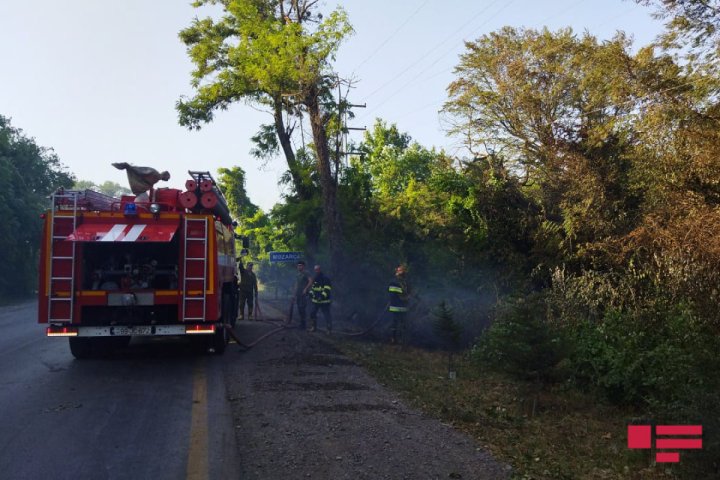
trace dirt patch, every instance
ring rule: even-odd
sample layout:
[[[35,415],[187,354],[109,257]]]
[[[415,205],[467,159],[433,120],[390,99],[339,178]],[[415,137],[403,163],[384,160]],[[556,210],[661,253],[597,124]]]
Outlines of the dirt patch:
[[[291,376],[300,377],[306,377],[313,376],[311,377],[319,376],[323,376],[327,375],[327,372],[320,372],[298,371],[293,371]]]
[[[330,412],[350,412],[373,411],[383,411],[396,410],[394,406],[385,404],[339,404],[335,405],[314,406],[306,408],[306,410],[317,413]]]
[[[292,382],[279,381],[275,382],[259,382],[254,384],[255,391],[321,391],[366,390],[369,388],[365,385],[346,382],[326,382],[322,383],[314,382]]]
[[[234,421],[243,479],[407,479],[509,479],[510,469],[496,461],[467,435],[409,408],[394,394],[386,390],[353,361],[338,352],[322,334],[311,334],[298,330],[285,330],[244,353],[231,348],[226,354],[226,380]],[[236,329],[241,339],[249,343],[274,327],[265,324],[241,322]]]
[[[295,366],[306,365],[332,367],[338,365],[356,365],[356,363],[346,357],[338,355],[318,354],[298,354],[276,358],[272,358],[259,363],[262,366]]]

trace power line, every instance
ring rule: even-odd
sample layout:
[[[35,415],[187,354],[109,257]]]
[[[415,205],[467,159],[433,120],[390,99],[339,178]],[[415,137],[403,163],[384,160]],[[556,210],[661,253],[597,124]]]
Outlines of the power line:
[[[366,96],[366,100],[371,97],[391,83],[396,80],[412,68],[426,59],[428,54],[434,51],[455,37],[457,33],[457,30],[441,42],[437,44],[414,62]],[[488,6],[484,8],[476,14],[467,22],[461,26],[459,30],[463,29],[491,7],[491,6],[501,0],[493,0]]]
[[[436,77],[444,73],[451,71],[453,67],[447,68],[434,74],[429,77],[421,78],[422,75],[444,58],[453,50],[452,48],[442,53],[438,58],[424,69],[409,82],[403,85],[401,89],[390,95],[390,99],[403,89],[416,82],[422,80],[428,80]],[[561,11],[547,17],[543,21],[543,23],[552,18],[556,17],[585,3],[588,0],[579,0],[573,5]],[[477,27],[477,31],[491,20],[499,15],[504,10],[517,1],[518,0],[512,0],[508,3]],[[625,13],[624,13],[605,21],[605,23]],[[381,103],[387,103],[385,101]]]
[[[633,11],[641,7],[639,6],[641,5],[636,4],[635,5],[625,10],[619,14],[613,16],[604,20],[601,22],[594,25],[592,27],[596,29],[616,19],[620,18]]]
[[[352,71],[357,71],[361,67],[377,54],[400,30],[405,27],[416,14],[429,3],[430,0],[425,0],[411,15],[407,17],[405,21],[380,44],[376,48],[371,54],[356,66]]]
[[[421,76],[429,70],[447,55],[452,49],[446,51],[424,69],[417,74],[413,79],[405,83],[385,99],[381,101],[366,112],[359,120],[363,120],[389,101],[405,89],[414,83],[426,81],[451,71],[455,67],[446,68],[433,74],[424,78]],[[542,24],[551,19],[564,14],[569,10],[577,7],[586,2],[588,0],[579,0],[564,10],[543,19]],[[606,24],[638,8],[637,4],[619,14],[612,16],[595,25],[595,28]],[[479,26],[478,30],[516,1],[512,0],[499,10]],[[384,83],[383,87],[391,82]],[[486,11],[491,5],[482,11]],[[379,91],[375,90],[371,95]],[[431,50],[437,49],[437,46]],[[400,73],[404,73],[407,69]],[[466,24],[461,29],[468,25]]]
[[[367,112],[363,117],[363,118],[369,115],[385,104],[396,95],[412,84],[421,80],[421,76],[429,70],[441,60],[446,58],[447,54],[456,48],[454,44],[451,48],[445,51],[433,61],[433,62],[418,73],[415,78],[401,85],[401,87],[391,94],[384,100],[380,102]],[[488,23],[495,18],[502,12],[518,0],[511,0],[502,7],[473,30],[473,32],[477,32]],[[493,4],[498,2],[492,2],[483,12],[490,8]],[[438,75],[444,72],[433,75],[433,78]],[[461,29],[465,27],[466,23]]]
[[[582,4],[587,2],[587,0],[580,0],[575,2],[571,5],[569,7],[565,7],[560,11],[548,16],[539,22],[542,25],[547,24],[548,20],[553,19],[565,14],[569,11],[578,7]]]
[[[418,113],[427,109],[434,106],[438,106],[444,103],[445,102],[444,98],[443,100],[439,100],[428,103],[420,107],[419,108],[406,113],[400,116],[395,118],[395,120],[399,120],[407,117],[414,114]]]

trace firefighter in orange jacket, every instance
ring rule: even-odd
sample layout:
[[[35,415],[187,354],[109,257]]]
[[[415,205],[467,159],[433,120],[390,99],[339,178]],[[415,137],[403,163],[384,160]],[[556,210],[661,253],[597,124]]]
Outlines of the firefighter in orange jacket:
[[[395,271],[395,277],[391,280],[388,290],[389,296],[388,311],[392,314],[391,343],[400,343],[403,339],[410,295],[410,288],[406,276],[407,270],[404,265],[399,265]]]

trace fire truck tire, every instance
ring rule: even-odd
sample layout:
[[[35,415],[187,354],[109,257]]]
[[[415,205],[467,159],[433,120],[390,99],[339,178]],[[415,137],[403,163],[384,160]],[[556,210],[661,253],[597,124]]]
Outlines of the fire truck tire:
[[[223,325],[219,325],[213,337],[212,346],[215,354],[219,355],[223,355],[229,342],[229,334],[227,330]]]
[[[208,338],[208,337],[204,335],[199,336],[190,338],[190,344],[192,351],[196,354],[202,355],[207,354],[209,348],[214,348],[213,345],[214,342],[212,338]]]
[[[226,284],[223,289],[224,290],[222,298],[220,322],[217,325],[217,329],[213,338],[212,347],[216,354],[221,355],[225,352],[225,348],[230,340],[230,335],[225,327],[225,323],[233,324],[234,317],[238,316],[232,302],[236,300],[232,293],[232,285]]]
[[[230,283],[223,284],[222,304],[221,307],[222,318],[234,328],[236,324],[239,307],[238,303],[239,301],[239,296],[234,284]]]
[[[77,359],[85,359],[93,357],[93,345],[92,338],[87,338],[69,337],[69,344],[72,355]]]
[[[237,291],[234,286],[230,294],[230,300],[229,298],[230,306],[230,311],[229,316],[230,324],[233,328],[236,326],[239,309],[239,295]]]

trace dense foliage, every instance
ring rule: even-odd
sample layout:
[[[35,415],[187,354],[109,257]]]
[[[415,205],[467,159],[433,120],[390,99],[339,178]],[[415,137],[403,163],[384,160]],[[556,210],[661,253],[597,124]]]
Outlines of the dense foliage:
[[[196,91],[195,96],[177,101],[180,123],[192,129],[212,120],[214,111],[226,108],[234,102],[243,101],[259,106],[272,115],[274,124],[261,126],[260,132],[252,138],[256,146],[252,154],[259,158],[270,158],[281,148],[288,165],[288,172],[297,196],[302,200],[311,200],[311,194],[304,183],[302,157],[292,144],[292,134],[299,122],[307,115],[313,142],[312,150],[315,161],[311,165],[317,174],[327,242],[334,264],[338,263],[341,252],[342,232],[337,204],[337,172],[338,152],[331,158],[331,132],[337,129],[337,113],[331,95],[339,79],[331,68],[339,45],[353,31],[342,8],[338,8],[323,16],[314,0],[198,0],[192,4],[197,8],[212,4],[221,4],[223,14],[218,18],[197,19],[179,34],[195,67],[192,73],[192,84]],[[308,230],[311,248],[315,248],[320,232]]]
[[[291,269],[268,264],[268,251],[305,250],[308,262],[333,263],[344,281],[336,284],[334,306],[339,316],[367,325],[382,311],[394,265],[407,263],[413,292],[409,316],[412,343],[452,349],[468,345],[477,368],[497,368],[544,385],[561,385],[585,390],[602,399],[641,411],[657,422],[699,423],[709,431],[720,428],[720,316],[720,74],[720,7],[705,0],[636,0],[667,20],[667,29],[656,44],[633,50],[630,38],[622,32],[605,41],[567,29],[555,31],[506,27],[469,42],[457,65],[442,113],[450,131],[465,148],[466,155],[454,156],[416,143],[410,135],[378,118],[346,163],[341,162],[339,118],[349,107],[333,95],[340,79],[331,68],[338,46],[352,30],[342,8],[321,16],[313,0],[198,0],[194,6],[218,5],[219,17],[197,19],[179,34],[195,67],[191,77],[195,95],[176,103],[181,124],[192,129],[212,120],[214,113],[240,100],[267,110],[274,120],[252,137],[254,158],[265,161],[281,152],[287,162],[286,195],[270,212],[263,212],[248,199],[241,167],[220,168],[217,179],[239,224],[237,232],[251,239],[248,259],[261,262],[259,277],[267,287],[282,291],[292,279]],[[14,296],[34,289],[40,212],[50,191],[73,183],[52,152],[37,145],[0,116],[0,250],[13,277],[0,278],[0,296]],[[694,468],[717,472],[720,447],[716,438],[707,438]],[[297,139],[308,121],[313,143]]]
[[[130,189],[119,184],[119,183],[107,180],[100,184],[96,184],[93,182],[86,180],[77,180],[72,187],[74,190],[83,190],[90,189],[118,199],[123,195],[133,195]]]
[[[19,129],[12,126],[9,119],[0,115],[0,219],[0,250],[3,260],[3,267],[8,274],[0,276],[0,301],[30,295],[37,287],[38,256],[42,226],[40,215],[48,206],[48,195],[60,187],[70,187],[74,180],[60,162],[56,154],[49,149],[37,145],[33,139],[28,137]]]
[[[536,208],[530,216],[530,248],[523,254],[531,271],[526,285],[515,284],[514,297],[496,303],[495,322],[474,350],[478,360],[524,376],[537,374],[549,381],[562,381],[593,390],[610,401],[646,408],[656,421],[692,422],[717,427],[720,384],[715,373],[719,368],[720,328],[717,315],[720,260],[718,249],[720,162],[720,84],[710,68],[699,68],[698,58],[684,65],[648,46],[633,55],[623,34],[601,44],[588,34],[579,37],[568,30],[553,32],[506,28],[470,43],[456,70],[458,78],[449,88],[450,97],[445,109],[453,122],[453,131],[466,139],[468,149],[477,155],[495,156],[523,197]],[[710,439],[703,454],[710,469],[720,446]]]
[[[349,317],[370,322],[384,302],[385,286],[395,263],[408,263],[416,291],[411,316],[415,343],[440,346],[448,342],[437,328],[437,311],[451,312],[466,345],[476,338],[473,355],[483,368],[490,366],[547,384],[561,383],[593,392],[608,401],[643,409],[657,421],[700,423],[714,429],[719,415],[720,324],[716,313],[720,304],[720,175],[720,82],[709,54],[683,59],[673,49],[683,39],[716,54],[716,31],[706,26],[692,27],[692,10],[667,10],[674,20],[659,44],[632,51],[630,38],[621,33],[602,43],[588,33],[504,28],[466,44],[443,111],[451,132],[462,141],[470,156],[455,158],[412,141],[411,137],[379,119],[356,148],[361,153],[340,170],[338,198],[346,240],[343,245],[352,282],[336,296],[337,308]],[[285,235],[281,245],[304,248],[307,225],[323,226],[318,176],[306,174],[303,194],[292,184],[286,203],[276,207],[268,221]],[[710,438],[694,467],[710,469],[719,447]],[[683,9],[694,2],[664,2]],[[718,27],[717,17],[703,18]],[[315,254],[323,258],[322,244]]]

